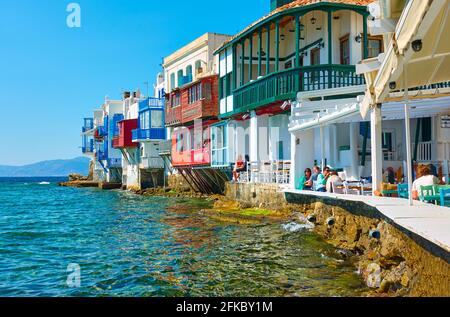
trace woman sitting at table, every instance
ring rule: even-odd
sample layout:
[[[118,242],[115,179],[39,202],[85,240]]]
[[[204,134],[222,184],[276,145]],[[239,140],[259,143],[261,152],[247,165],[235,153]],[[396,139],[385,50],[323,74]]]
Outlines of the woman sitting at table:
[[[439,185],[440,183],[439,179],[436,176],[432,175],[432,172],[430,166],[426,165],[421,165],[420,167],[419,165],[417,172],[418,178],[413,182],[412,189],[412,196],[414,200],[419,200],[419,198],[422,194],[421,189],[422,186],[426,186]]]
[[[249,156],[247,155],[245,156],[245,160],[244,162],[241,155],[239,155],[236,161],[235,167],[233,171],[233,179],[235,182],[239,181],[241,173],[249,171],[248,170]]]
[[[313,185],[312,176],[312,170],[309,168],[307,168],[304,173],[304,176],[301,177],[296,186],[296,189],[299,190],[312,190]]]
[[[333,193],[334,191],[334,187],[338,184],[342,184],[343,180],[341,179],[336,171],[331,171],[330,174],[329,178],[327,180],[326,187],[326,191],[330,193]]]

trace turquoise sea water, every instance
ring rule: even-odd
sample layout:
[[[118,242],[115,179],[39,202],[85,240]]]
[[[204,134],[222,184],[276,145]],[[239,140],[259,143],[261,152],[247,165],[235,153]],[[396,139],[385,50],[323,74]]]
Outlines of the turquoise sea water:
[[[56,185],[56,179],[0,179],[0,296],[361,296],[366,290],[362,281],[356,274],[354,266],[341,260],[334,249],[313,233],[307,232],[287,232],[281,224],[235,225],[224,223],[201,214],[199,210],[206,207],[205,201],[182,199],[146,198],[119,191],[102,191],[95,189],[83,189],[61,188]],[[70,288],[67,283],[69,264],[77,264],[81,270],[80,288]]]

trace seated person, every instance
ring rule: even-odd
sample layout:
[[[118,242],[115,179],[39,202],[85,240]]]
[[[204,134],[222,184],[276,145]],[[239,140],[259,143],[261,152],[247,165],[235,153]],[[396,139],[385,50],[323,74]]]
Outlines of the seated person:
[[[324,168],[323,173],[319,174],[317,178],[316,186],[315,190],[318,192],[326,192],[326,189],[327,181],[330,175],[330,169],[331,168],[328,167]]]
[[[422,186],[426,186],[439,185],[440,181],[439,180],[436,176],[432,175],[432,172],[430,166],[426,165],[420,165],[417,172],[418,178],[413,182],[412,189],[412,196],[414,200],[419,200],[419,198],[422,194],[421,189]]]
[[[237,182],[240,178],[240,174],[244,172],[247,172],[248,168],[249,157],[247,154],[245,157],[246,160],[244,162],[241,155],[239,155],[236,162],[235,167],[233,171],[233,180]]]
[[[326,191],[330,193],[333,193],[334,191],[334,185],[337,184],[342,184],[343,180],[339,177],[337,172],[336,171],[332,171],[331,170],[330,175],[327,180],[326,187]]]
[[[296,184],[296,189],[301,190],[312,190],[313,185],[312,178],[312,172],[310,168],[307,168],[304,173],[304,176],[301,177],[297,185]]]
[[[388,167],[390,168],[387,168],[383,175],[383,182],[387,184],[395,184],[396,180],[394,179],[396,178],[394,169],[392,167]]]
[[[313,173],[311,179],[312,183],[317,182],[318,175],[321,174],[320,167],[316,166],[314,166],[313,169]]]

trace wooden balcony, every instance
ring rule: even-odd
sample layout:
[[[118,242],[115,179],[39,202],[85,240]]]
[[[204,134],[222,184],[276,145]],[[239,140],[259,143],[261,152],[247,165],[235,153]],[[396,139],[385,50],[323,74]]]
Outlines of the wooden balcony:
[[[282,101],[295,99],[298,92],[321,90],[361,85],[365,84],[364,76],[356,74],[355,66],[349,65],[315,65],[285,70],[270,74],[258,80],[249,83],[237,89],[233,92],[234,96],[234,112],[239,113],[257,109],[257,108],[270,105]]]
[[[172,126],[181,124],[182,120],[182,110],[181,106],[172,107],[168,106],[166,108],[165,121],[167,126]]]

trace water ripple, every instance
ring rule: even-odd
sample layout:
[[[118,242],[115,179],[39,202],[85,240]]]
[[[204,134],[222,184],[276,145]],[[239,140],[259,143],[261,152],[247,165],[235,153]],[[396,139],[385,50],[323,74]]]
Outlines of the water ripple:
[[[205,207],[205,202],[197,200],[154,198],[139,197],[119,191],[102,191],[94,189],[74,189],[57,187],[54,183],[43,187],[38,181],[0,182],[0,296],[350,296],[361,295],[366,291],[361,279],[355,275],[353,266],[347,262],[339,263],[333,254],[334,249],[313,233],[302,230],[286,230],[278,224],[239,226],[220,223],[202,215],[197,211]],[[81,287],[74,289],[67,287],[67,265],[75,263],[81,267]]]

